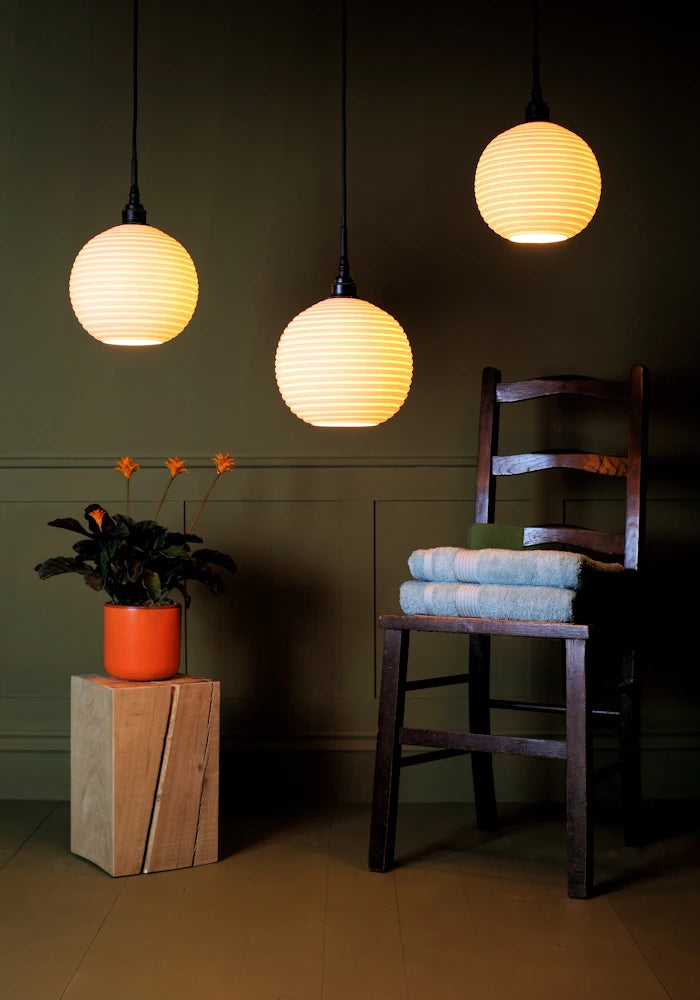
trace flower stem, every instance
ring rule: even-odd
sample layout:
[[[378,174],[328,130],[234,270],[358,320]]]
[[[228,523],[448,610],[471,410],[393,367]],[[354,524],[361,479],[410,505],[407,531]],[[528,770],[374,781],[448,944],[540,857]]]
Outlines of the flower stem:
[[[127,477],[126,482],[126,515],[130,517],[130,479],[131,478]]]
[[[194,518],[190,526],[187,531],[187,534],[191,534],[194,527],[219,477],[219,473],[217,473],[215,478],[204,497]]]
[[[156,522],[164,502],[169,489],[173,481],[174,476],[168,480],[153,519]]]

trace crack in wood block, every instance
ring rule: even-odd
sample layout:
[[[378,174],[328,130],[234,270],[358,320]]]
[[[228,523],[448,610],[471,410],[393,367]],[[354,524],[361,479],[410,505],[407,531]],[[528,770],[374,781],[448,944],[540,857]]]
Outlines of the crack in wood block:
[[[95,675],[73,676],[71,683],[71,851],[92,861],[114,876],[168,870],[213,862],[218,859],[218,799],[220,682],[180,675],[170,680],[144,683],[120,681]]]

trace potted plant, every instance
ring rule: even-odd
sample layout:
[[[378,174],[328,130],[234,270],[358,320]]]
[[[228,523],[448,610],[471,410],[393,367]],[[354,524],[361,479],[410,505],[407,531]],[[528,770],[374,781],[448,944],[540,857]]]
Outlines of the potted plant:
[[[188,472],[184,461],[176,457],[165,460],[170,476],[153,519],[137,521],[130,516],[130,480],[140,466],[127,456],[121,459],[114,469],[125,477],[127,492],[126,514],[111,514],[99,504],[91,503],[84,510],[85,527],[78,520],[69,517],[52,520],[49,524],[84,536],[73,545],[74,557],[56,556],[38,564],[35,569],[41,579],[69,573],[78,573],[92,589],[104,592],[110,599],[104,606],[104,664],[106,672],[115,677],[127,680],[160,680],[177,673],[180,657],[181,607],[170,595],[179,592],[187,608],[190,603],[188,581],[198,581],[216,595],[225,590],[218,569],[235,572],[236,565],[230,556],[209,548],[191,548],[203,539],[192,532],[206,502],[220,476],[235,467],[231,455],[220,453],[213,457],[216,475],[187,531],[173,532],[157,522],[157,518],[172,482],[179,475]]]

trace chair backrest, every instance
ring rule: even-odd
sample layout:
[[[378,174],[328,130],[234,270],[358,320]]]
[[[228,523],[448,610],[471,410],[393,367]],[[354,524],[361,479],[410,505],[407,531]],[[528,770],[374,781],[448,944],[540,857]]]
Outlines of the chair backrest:
[[[617,534],[564,525],[525,528],[524,546],[552,543],[623,561],[628,570],[640,569],[644,534],[648,411],[648,370],[642,365],[636,364],[631,367],[629,380],[620,382],[577,376],[561,376],[502,383],[500,370],[488,367],[483,372],[477,462],[475,522],[493,523],[496,478],[555,468],[575,469],[598,475],[626,478],[626,506],[625,531]],[[501,405],[552,395],[575,395],[627,405],[628,418],[627,450],[620,456],[574,451],[536,452],[513,455],[498,455],[499,414]]]

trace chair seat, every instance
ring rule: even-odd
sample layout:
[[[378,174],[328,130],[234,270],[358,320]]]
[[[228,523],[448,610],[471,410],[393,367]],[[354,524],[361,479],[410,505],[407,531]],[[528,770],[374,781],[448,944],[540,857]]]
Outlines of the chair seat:
[[[451,616],[415,615],[380,615],[379,626],[384,629],[449,632],[491,635],[502,635],[570,639],[590,639],[594,631],[598,631],[602,627],[588,624],[460,617]]]

